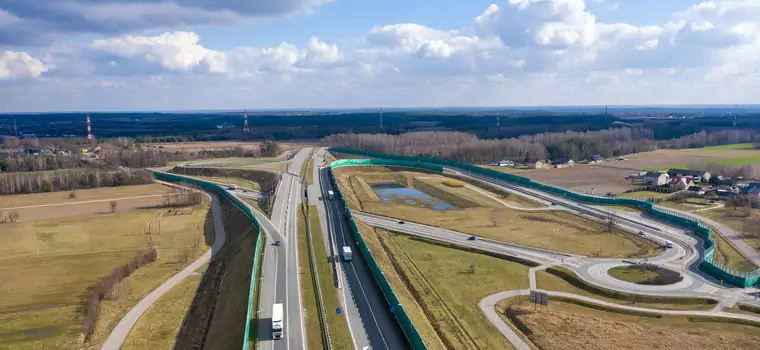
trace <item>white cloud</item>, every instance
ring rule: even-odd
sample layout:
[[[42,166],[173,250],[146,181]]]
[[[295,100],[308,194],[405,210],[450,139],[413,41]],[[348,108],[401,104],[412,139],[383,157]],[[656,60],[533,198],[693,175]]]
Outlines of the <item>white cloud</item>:
[[[634,24],[621,22],[601,22],[592,11],[610,6],[610,1],[587,7],[583,0],[507,0],[472,15],[470,24],[457,28],[435,28],[413,23],[379,25],[341,39],[323,40],[315,36],[265,47],[243,47],[221,51],[191,31],[175,31],[153,36],[127,35],[100,39],[85,47],[74,45],[57,45],[46,52],[38,62],[46,69],[25,76],[55,77],[59,82],[91,79],[91,86],[108,86],[110,90],[126,89],[123,79],[154,79],[162,89],[192,87],[171,85],[196,80],[225,89],[253,89],[267,98],[262,102],[282,100],[283,105],[294,101],[267,93],[269,86],[280,86],[285,95],[308,93],[300,103],[375,104],[472,104],[487,103],[508,104],[627,103],[708,102],[743,98],[760,87],[760,0],[704,1],[675,14],[663,23]],[[192,6],[162,3],[164,14],[182,8],[184,18],[192,18],[192,12],[244,18],[244,11],[230,9],[224,6]],[[114,22],[135,22],[142,10],[124,8],[122,13],[100,12],[99,22],[109,15]],[[0,20],[18,21],[13,13],[0,11]],[[291,5],[308,1],[291,0]],[[147,0],[146,6],[160,6]],[[719,93],[713,87],[722,84]]]
[[[4,51],[0,57],[0,80],[4,80],[27,77],[38,77],[43,73],[47,71],[51,68],[40,60],[35,58],[24,52]]]

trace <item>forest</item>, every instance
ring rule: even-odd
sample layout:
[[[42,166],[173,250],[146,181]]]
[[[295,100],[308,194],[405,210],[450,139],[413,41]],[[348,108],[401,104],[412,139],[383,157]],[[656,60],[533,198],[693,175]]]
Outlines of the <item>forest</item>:
[[[414,132],[397,135],[383,134],[357,134],[351,133],[331,135],[322,140],[323,146],[336,146],[388,153],[439,157],[466,162],[483,163],[505,159],[521,162],[567,157],[576,160],[583,160],[597,154],[607,158],[622,155],[650,151],[663,148],[681,149],[741,143],[760,142],[760,134],[752,131],[734,130],[704,131],[668,140],[655,140],[653,136],[655,132],[651,129],[623,127],[595,131],[579,132],[544,133],[503,139],[482,139],[473,134],[460,132]]]

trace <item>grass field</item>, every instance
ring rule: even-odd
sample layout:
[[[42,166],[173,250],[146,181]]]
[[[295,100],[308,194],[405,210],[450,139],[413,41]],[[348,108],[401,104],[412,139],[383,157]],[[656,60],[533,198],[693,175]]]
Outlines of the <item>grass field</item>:
[[[69,199],[69,191],[46,193],[0,196],[0,210],[11,208],[68,203],[75,203],[87,201],[102,200],[118,198],[156,195],[173,193],[173,188],[157,184],[144,185],[114,187],[80,190],[74,191],[77,197]]]
[[[357,226],[366,242],[368,248],[386,277],[394,292],[420,334],[423,340],[429,349],[445,349],[445,348],[433,325],[427,316],[424,308],[416,299],[415,295],[408,288],[396,269],[392,259],[383,247],[380,236],[369,226],[359,220],[356,220]]]
[[[321,288],[322,288],[324,304],[326,310],[334,310],[341,306],[338,291],[335,287],[333,281],[332,266],[329,260],[327,251],[322,243],[324,239],[320,224],[318,212],[316,206],[311,206],[309,211],[310,215],[310,224],[312,235],[313,246]],[[334,347],[337,349],[347,349],[353,346],[347,323],[345,318],[332,312],[327,312],[327,319]]]
[[[755,149],[754,144],[750,143],[742,143],[740,144],[735,144],[716,146],[704,147],[703,150],[750,150]]]
[[[139,210],[121,213],[96,215],[85,218],[45,220],[2,225],[0,233],[0,293],[0,344],[16,349],[59,348],[75,348],[81,345],[80,333],[83,321],[83,298],[87,296],[87,292],[99,279],[148,249],[148,236],[160,248],[160,259],[140,269],[121,284],[119,299],[104,300],[92,344],[100,343],[129,307],[187,264],[205,248],[204,234],[214,236],[209,230],[208,204],[194,207],[190,215],[164,216],[161,220],[163,234],[157,234],[157,224],[150,225],[153,235],[144,234],[157,214],[166,210]],[[199,249],[193,252],[193,223],[198,227]]]
[[[715,302],[711,300],[701,298],[671,297],[653,297],[615,291],[589,284],[578,277],[572,271],[560,266],[556,266],[549,269],[550,270],[536,271],[536,281],[538,289],[551,291],[564,292],[590,297],[617,304],[657,309],[684,310],[710,310],[715,306]],[[568,280],[562,278],[557,275],[565,276]],[[554,270],[554,274],[549,272]]]
[[[712,238],[716,241],[716,247],[714,255],[715,260],[733,269],[740,271],[753,271],[759,268],[746,258],[721,235],[718,230],[713,230]]]
[[[631,169],[615,167],[609,165],[618,165],[626,162],[605,162],[603,163],[588,165],[577,165],[572,167],[556,169],[542,169],[523,171],[517,174],[538,181],[563,187],[568,189],[586,193],[592,192],[596,194],[619,193],[635,188],[626,177],[632,172]]]
[[[718,209],[703,211],[696,213],[696,215],[703,216],[714,220],[727,226],[737,233],[744,233],[739,235],[746,243],[756,250],[760,250],[760,235],[749,233],[753,228],[745,228],[746,218],[738,216],[733,213],[734,209],[732,208],[718,208]],[[752,209],[751,213],[755,220],[760,217],[760,209]],[[749,220],[754,220],[750,218]]]
[[[197,178],[203,180],[214,182],[224,185],[230,184],[234,184],[239,188],[255,190],[257,191],[260,190],[260,186],[258,183],[244,179],[235,177],[222,177],[200,176],[187,176],[190,177]]]
[[[388,169],[378,172],[372,167],[369,174],[367,168],[338,168],[335,173],[350,207],[377,214],[448,229],[501,241],[517,243],[552,250],[597,257],[642,257],[657,251],[661,247],[648,241],[614,228],[610,230],[602,224],[561,211],[533,212],[521,212],[507,208],[490,198],[467,188],[451,188],[441,185],[438,192],[431,194],[460,207],[456,209],[440,211],[377,200],[377,196],[360,179],[364,176],[369,176],[373,179],[394,179],[400,176],[423,178],[426,182],[432,175],[412,172],[393,172]]]
[[[301,283],[300,285],[303,307],[303,324],[306,335],[305,341],[308,348],[316,349],[326,347],[322,340],[322,325],[321,325],[317,294],[313,278],[310,261],[306,229],[305,217],[305,213],[299,205],[297,216],[298,248],[299,271]]]
[[[641,198],[647,199],[650,198],[668,197],[671,194],[658,192],[650,191],[637,191],[635,192],[631,192],[622,194],[620,195],[624,197]]]
[[[176,336],[186,312],[190,305],[202,276],[191,276],[186,278],[163,296],[140,318],[125,340],[121,348],[125,350],[156,349],[172,349],[174,345]]]
[[[528,305],[527,298],[502,300],[497,306],[497,310],[503,310],[511,304],[517,316],[532,333],[528,338],[541,349],[551,350],[558,349],[566,350],[609,349],[697,349],[711,350],[716,348],[749,349],[760,347],[760,333],[757,327],[727,323],[707,322],[695,322],[684,316],[665,316],[661,318],[629,315],[613,312],[599,310],[574,303],[556,300],[538,311],[533,311],[533,306]]]
[[[652,279],[658,276],[658,272],[648,270],[644,271],[637,269],[629,269],[629,266],[618,266],[608,270],[609,275],[617,279],[633,283],[639,283],[647,281]]]

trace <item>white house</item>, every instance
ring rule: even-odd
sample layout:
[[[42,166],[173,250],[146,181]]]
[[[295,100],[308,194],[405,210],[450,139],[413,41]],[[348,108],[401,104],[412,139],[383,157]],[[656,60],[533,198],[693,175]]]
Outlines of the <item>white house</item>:
[[[653,172],[648,172],[644,174],[644,185],[655,186],[661,186],[667,184],[669,180],[669,177],[667,173],[652,171]]]

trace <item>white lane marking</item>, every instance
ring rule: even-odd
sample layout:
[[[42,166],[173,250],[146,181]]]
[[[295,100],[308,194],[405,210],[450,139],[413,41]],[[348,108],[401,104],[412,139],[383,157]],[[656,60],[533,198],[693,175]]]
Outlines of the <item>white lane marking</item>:
[[[390,349],[389,348],[381,330],[379,324],[373,311],[370,303],[366,295],[366,293],[358,276],[352,264],[351,266],[351,270],[355,276],[362,293],[362,295],[367,303],[370,312],[374,322],[377,327],[379,333],[384,344],[386,349]],[[346,244],[346,236],[342,224],[344,223],[341,221],[339,226],[341,235],[343,239],[344,244]],[[345,271],[349,269],[344,269]],[[367,338],[369,339],[369,335]]]

